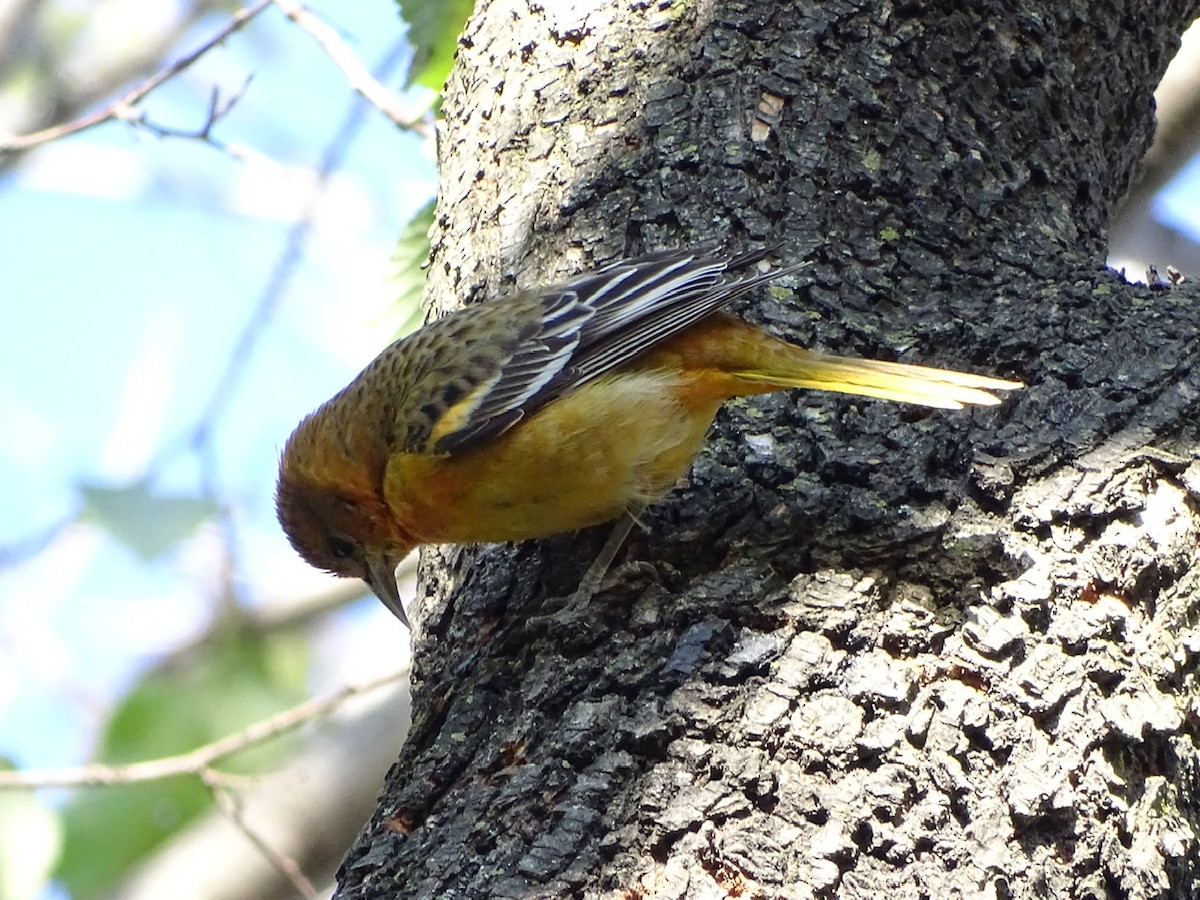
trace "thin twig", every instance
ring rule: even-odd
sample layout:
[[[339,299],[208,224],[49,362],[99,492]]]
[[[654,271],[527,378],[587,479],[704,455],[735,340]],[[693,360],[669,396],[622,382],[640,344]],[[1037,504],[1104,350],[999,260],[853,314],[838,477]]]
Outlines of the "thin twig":
[[[314,898],[318,896],[317,889],[303,872],[297,862],[290,856],[274,848],[268,840],[261,835],[246,822],[240,805],[230,792],[228,792],[218,780],[210,780],[209,775],[210,770],[203,770],[200,774],[201,778],[210,789],[217,806],[230,821],[291,884],[300,896],[307,898]]]
[[[188,68],[215,46],[221,43],[272,4],[274,0],[260,0],[253,5],[237,11],[221,31],[194,51],[178,60],[145,81],[111,104],[95,112],[66,123],[53,126],[25,135],[0,140],[0,152],[13,152],[26,150],[38,145],[86,130],[111,120],[137,121],[142,114],[133,108],[159,86]]]
[[[202,141],[211,144],[224,151],[229,152],[226,144],[215,137],[213,133],[216,125],[230,114],[239,101],[244,97],[253,79],[251,74],[236,93],[223,101],[220,89],[214,86],[211,91],[205,122],[197,129],[182,129],[161,125],[151,121],[145,109],[129,107],[115,117],[153,134],[158,137],[171,137]]]
[[[123,765],[89,764],[73,768],[15,771],[0,771],[0,789],[21,788],[102,786],[146,782],[181,775],[198,775],[221,759],[321,717],[336,709],[349,698],[395,682],[407,674],[406,669],[357,685],[348,685],[326,697],[309,700],[253,724],[240,731],[183,754],[142,762]]]
[[[425,138],[432,137],[432,128],[424,119],[425,107],[417,113],[406,109],[398,97],[380,83],[334,29],[296,0],[272,0],[274,5],[314,40],[342,72],[350,86],[397,126],[414,132]]]

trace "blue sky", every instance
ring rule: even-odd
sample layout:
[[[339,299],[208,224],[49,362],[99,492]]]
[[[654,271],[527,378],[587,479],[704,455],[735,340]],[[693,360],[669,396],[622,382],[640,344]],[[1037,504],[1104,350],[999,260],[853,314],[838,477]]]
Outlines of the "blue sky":
[[[1200,157],[1193,157],[1175,176],[1154,200],[1153,209],[1155,217],[1158,221],[1170,226],[1193,241],[1200,241]]]

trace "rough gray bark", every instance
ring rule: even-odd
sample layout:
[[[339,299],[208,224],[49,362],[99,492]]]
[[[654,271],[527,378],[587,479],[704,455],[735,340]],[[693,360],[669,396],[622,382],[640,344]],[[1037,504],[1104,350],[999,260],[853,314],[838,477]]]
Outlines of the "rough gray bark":
[[[431,292],[437,306],[478,299],[619,256],[720,236],[740,245],[785,241],[785,260],[812,259],[793,295],[753,298],[742,312],[808,346],[1020,376],[1030,387],[996,410],[949,414],[794,392],[729,405],[687,485],[647,514],[625,557],[654,564],[596,596],[589,626],[558,634],[526,626],[543,598],[568,592],[604,536],[599,532],[516,546],[428,553],[417,616],[413,727],[377,811],[342,865],[340,898],[505,896],[1190,897],[1197,870],[1197,543],[1198,328],[1192,288],[1153,294],[1104,270],[1105,227],[1152,132],[1151,91],[1196,3],[1047,2],[786,4],[771,2],[535,4],[498,0],[482,5],[466,32],[447,100]]]

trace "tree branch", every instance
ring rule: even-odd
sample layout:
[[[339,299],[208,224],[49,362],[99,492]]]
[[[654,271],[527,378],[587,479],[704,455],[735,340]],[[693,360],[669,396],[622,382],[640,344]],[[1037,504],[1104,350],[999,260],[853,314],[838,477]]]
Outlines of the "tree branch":
[[[206,769],[199,773],[201,778],[209,788],[218,807],[227,818],[288,881],[300,896],[306,898],[314,898],[318,896],[317,890],[292,857],[274,848],[268,840],[261,835],[246,822],[241,806],[236,798],[221,782],[220,777],[214,778],[209,776],[218,774]]]
[[[334,710],[348,699],[394,682],[406,674],[406,669],[358,685],[348,685],[327,697],[310,700],[255,723],[240,731],[183,754],[148,761],[116,766],[96,763],[72,768],[17,771],[0,771],[0,789],[54,787],[102,786],[146,782],[179,775],[202,775],[210,766],[221,759],[325,715]]]
[[[256,4],[238,11],[220,32],[191,53],[183,57],[145,81],[111,104],[97,111],[69,122],[49,127],[29,134],[0,141],[0,153],[22,151],[73,134],[81,132],[111,120],[123,120],[137,123],[142,122],[142,113],[134,109],[145,97],[169,80],[187,69],[215,46],[221,43],[272,4],[272,0],[260,0]]]
[[[433,137],[432,129],[422,118],[428,103],[418,111],[407,110],[399,99],[378,81],[334,29],[296,0],[270,0],[274,5],[314,40],[342,72],[350,86],[397,126],[414,132],[425,138]]]
[[[223,105],[214,91],[205,124],[194,132],[172,129],[149,122],[144,111],[135,107],[161,85],[190,67],[212,48],[221,43],[270,6],[275,6],[314,40],[341,71],[351,87],[397,126],[427,138],[432,136],[432,129],[423,119],[431,100],[413,109],[406,108],[399,98],[380,83],[335,30],[296,0],[259,0],[255,4],[238,11],[218,33],[195,50],[165,68],[104,108],[71,121],[0,141],[0,154],[18,152],[89,129],[109,121],[125,121],[162,136],[190,137],[211,140],[211,128],[227,114],[241,97],[245,88]]]

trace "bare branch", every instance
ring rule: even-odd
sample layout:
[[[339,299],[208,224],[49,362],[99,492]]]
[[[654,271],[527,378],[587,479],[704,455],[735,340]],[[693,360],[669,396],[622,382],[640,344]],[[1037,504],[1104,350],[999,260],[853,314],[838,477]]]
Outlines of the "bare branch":
[[[201,778],[210,789],[217,806],[230,821],[291,884],[298,894],[305,898],[314,898],[318,896],[317,890],[292,857],[276,849],[261,835],[246,822],[240,803],[223,785],[219,780],[211,780],[209,776],[212,771],[206,769],[199,773]]]
[[[272,0],[260,0],[253,5],[236,12],[220,32],[191,53],[183,57],[140,84],[115,102],[97,111],[69,122],[43,129],[33,133],[0,141],[0,153],[23,151],[44,143],[86,130],[108,121],[117,120],[139,122],[143,115],[133,108],[159,86],[187,69],[215,46],[221,43],[272,4]]]
[[[330,881],[346,849],[374,809],[383,775],[394,762],[410,720],[407,685],[402,681],[375,694],[352,701],[337,712],[336,727],[320,727],[280,768],[260,775],[231,776],[224,765],[218,783],[233,790],[247,822],[272,846],[301,862],[306,875],[321,886]],[[186,885],[191,898],[222,898],[226,900],[258,900],[297,897],[297,893],[215,806],[146,858],[111,893],[127,900],[159,900],[180,895],[180,885]],[[356,681],[373,677],[364,673]]]
[[[335,30],[296,0],[272,0],[273,4],[314,40],[342,72],[350,86],[397,126],[427,138],[432,136],[432,129],[422,118],[427,106],[416,112],[407,109],[396,96],[379,82]]]
[[[251,725],[241,731],[183,754],[142,762],[124,765],[90,764],[72,768],[18,771],[0,771],[0,789],[24,788],[99,786],[139,783],[180,775],[201,775],[219,760],[328,714],[350,698],[392,683],[405,676],[408,670],[403,670],[357,685],[348,685],[326,697],[307,701]]]
[[[151,121],[144,109],[126,105],[115,113],[113,118],[122,120],[150,132],[159,137],[172,137],[199,140],[212,144],[222,150],[228,150],[227,146],[216,138],[212,133],[217,123],[226,118],[236,105],[245,95],[253,78],[251,74],[238,91],[223,102],[219,88],[213,87],[204,124],[198,129],[185,130],[160,125]]]

